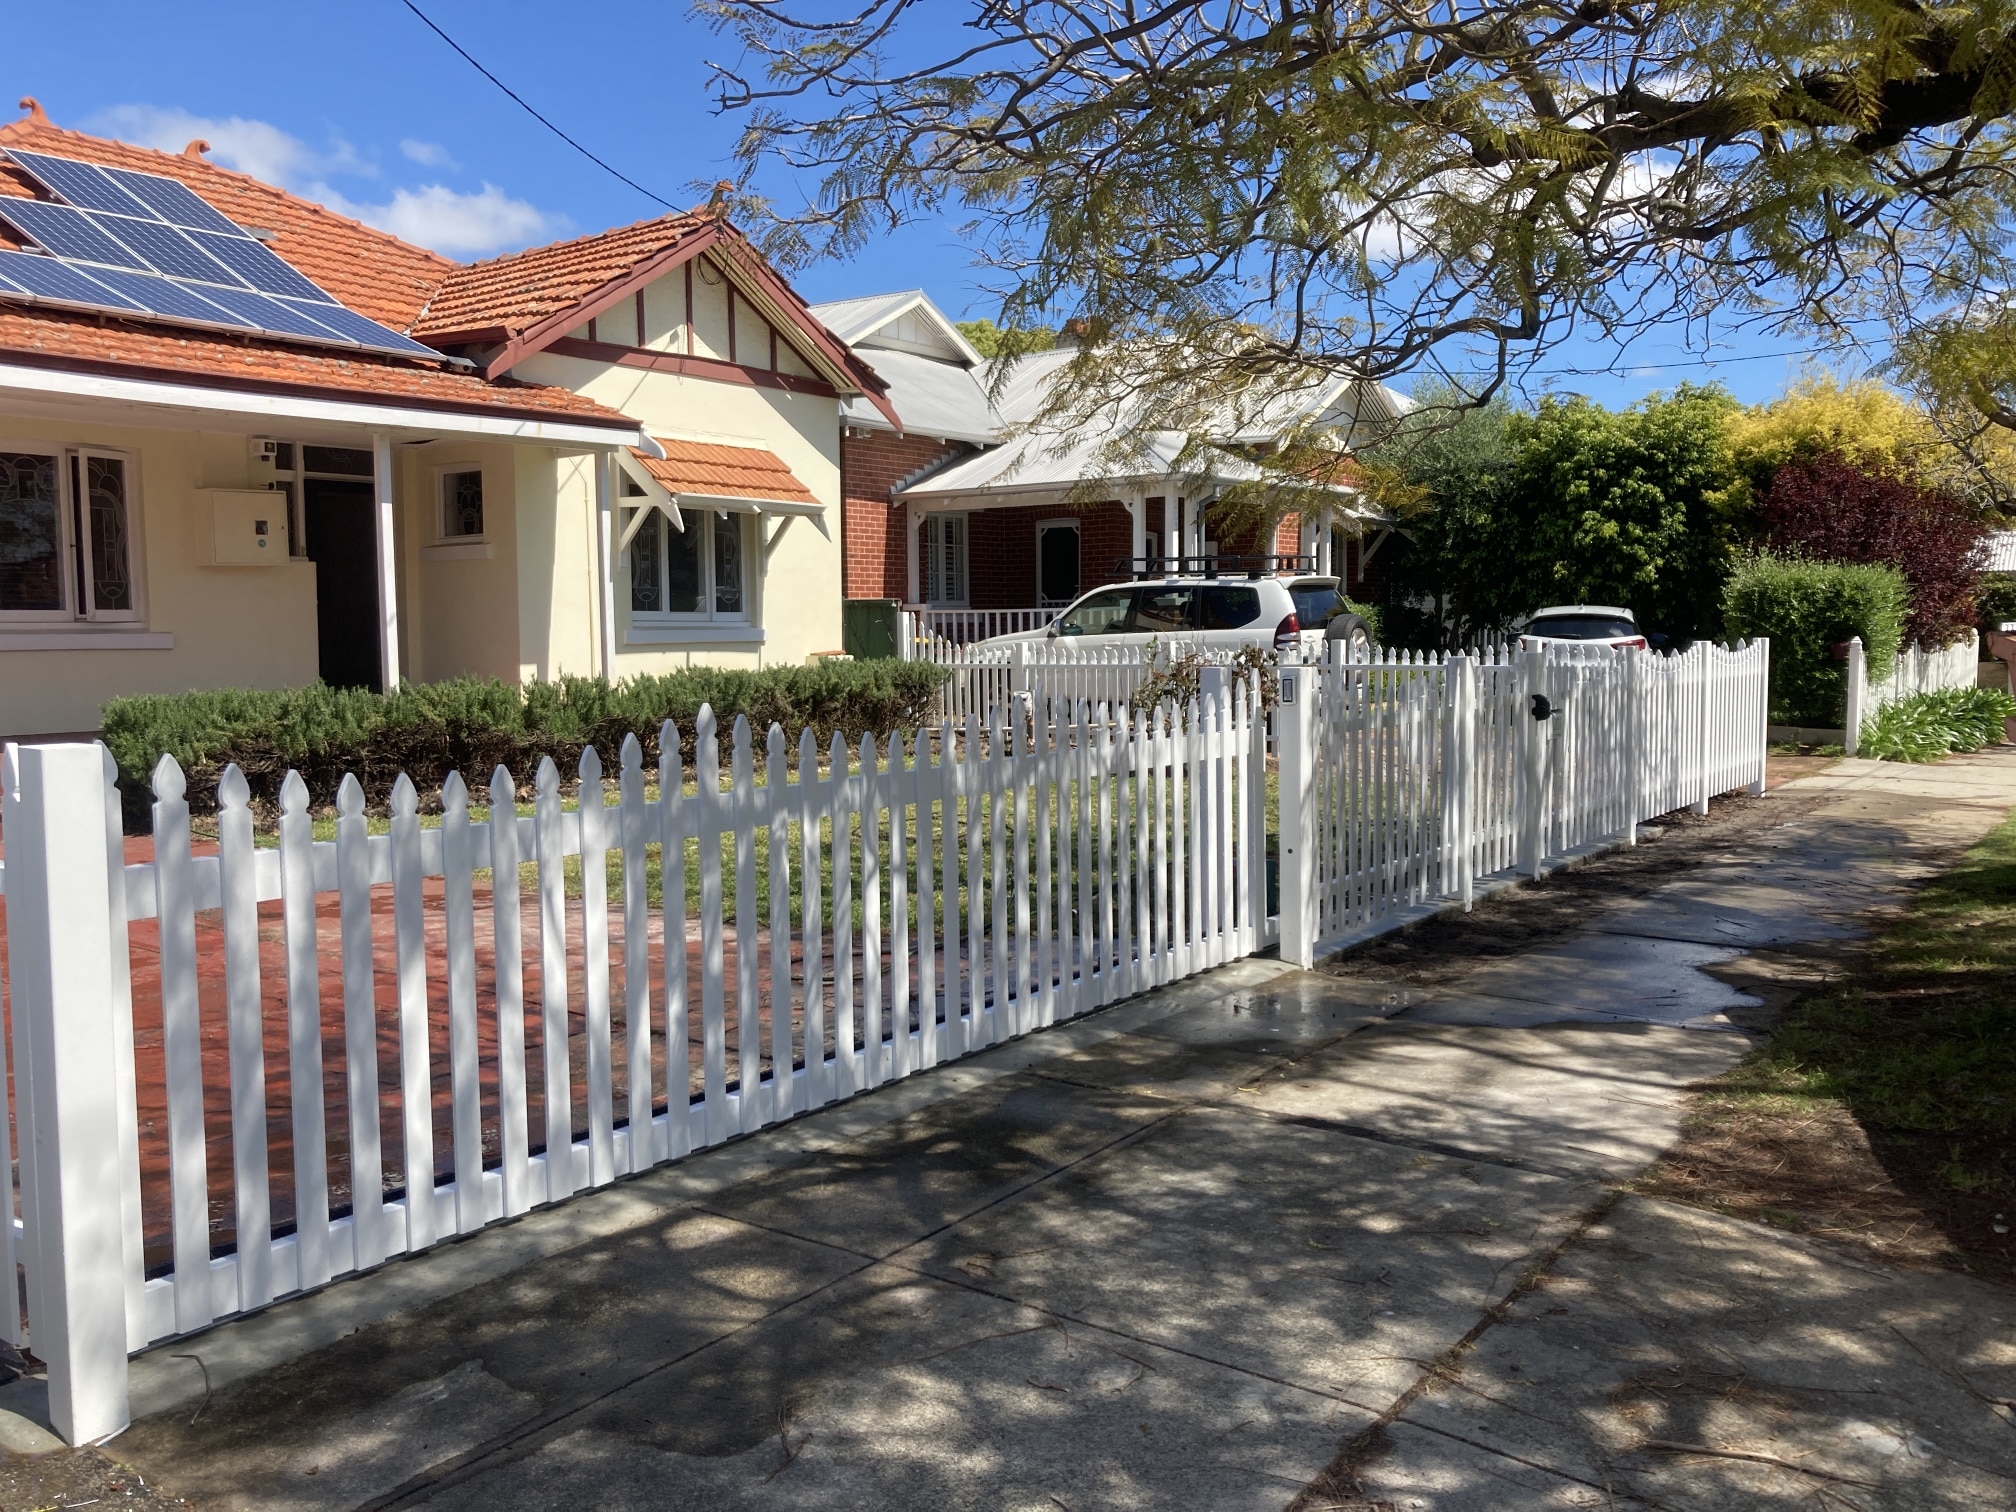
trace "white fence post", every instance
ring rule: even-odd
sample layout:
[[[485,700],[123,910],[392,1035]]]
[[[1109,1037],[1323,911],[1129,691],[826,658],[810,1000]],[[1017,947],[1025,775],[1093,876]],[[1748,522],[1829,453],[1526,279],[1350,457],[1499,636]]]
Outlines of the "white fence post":
[[[1550,720],[1537,716],[1535,700],[1546,696],[1547,653],[1542,649],[1521,652],[1519,717],[1524,778],[1520,788],[1522,852],[1521,870],[1538,879],[1542,872],[1547,828],[1547,757]]]
[[[1844,751],[1847,756],[1856,756],[1859,746],[1859,735],[1867,693],[1867,669],[1863,643],[1858,635],[1849,640],[1845,682],[1844,719]]]
[[[114,959],[128,947],[112,930],[105,820],[108,798],[103,756],[95,744],[21,747],[18,758],[19,793],[7,809],[7,934],[17,1040],[16,1079],[28,1084],[27,1117],[18,1128],[23,1168],[32,1168],[32,1208],[25,1213],[28,1266],[35,1276],[32,1346],[48,1367],[49,1410],[54,1428],[71,1445],[95,1441],[122,1430],[129,1421],[120,1152]]]
[[[1701,687],[1699,709],[1697,796],[1691,807],[1693,813],[1704,815],[1708,813],[1712,784],[1712,766],[1715,749],[1713,734],[1714,715],[1713,680],[1715,648],[1711,642],[1697,642],[1696,649],[1701,658]]]
[[[1760,795],[1767,791],[1769,743],[1769,695],[1770,643],[1768,638],[1759,638],[1749,643],[1755,648],[1758,665],[1756,676],[1757,722],[1756,779],[1745,788],[1751,795]]]
[[[1446,662],[1443,688],[1445,732],[1443,806],[1443,862],[1442,893],[1459,895],[1467,912],[1473,903],[1475,874],[1472,803],[1475,780],[1475,705],[1476,667],[1472,656],[1458,654]]]
[[[1280,959],[1305,968],[1313,966],[1318,925],[1318,905],[1315,842],[1314,768],[1315,718],[1319,669],[1285,662],[1279,670],[1279,698],[1275,712],[1279,778]]]

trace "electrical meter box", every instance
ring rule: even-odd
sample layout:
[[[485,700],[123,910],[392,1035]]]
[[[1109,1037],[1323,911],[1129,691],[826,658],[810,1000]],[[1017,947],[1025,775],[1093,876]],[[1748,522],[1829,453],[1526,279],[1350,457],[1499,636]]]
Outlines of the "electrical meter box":
[[[277,490],[206,489],[211,527],[211,565],[236,567],[279,566],[290,560],[286,494]]]

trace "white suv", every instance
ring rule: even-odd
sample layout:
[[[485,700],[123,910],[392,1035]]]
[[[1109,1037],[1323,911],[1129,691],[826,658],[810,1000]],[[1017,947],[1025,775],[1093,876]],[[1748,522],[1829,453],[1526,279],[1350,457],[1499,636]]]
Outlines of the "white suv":
[[[1207,576],[1183,575],[1116,584],[1090,591],[1061,612],[1046,629],[992,638],[986,645],[1004,645],[1017,641],[1061,640],[1104,645],[1144,645],[1150,640],[1233,649],[1254,645],[1279,651],[1298,645],[1314,651],[1326,640],[1350,640],[1354,656],[1371,650],[1371,638],[1364,620],[1348,609],[1335,577]]]
[[[1603,645],[1615,649],[1648,649],[1648,641],[1629,609],[1611,606],[1585,605],[1549,606],[1536,611],[1522,628],[1518,644],[1520,649],[1537,649],[1550,642],[1567,642],[1586,645]]]

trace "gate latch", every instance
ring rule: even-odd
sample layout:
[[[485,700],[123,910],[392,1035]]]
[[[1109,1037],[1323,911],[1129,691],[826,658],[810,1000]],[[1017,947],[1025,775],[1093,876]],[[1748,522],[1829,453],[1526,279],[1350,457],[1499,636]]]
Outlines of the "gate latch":
[[[1530,713],[1535,720],[1543,721],[1552,718],[1555,711],[1550,699],[1546,695],[1535,693],[1530,697]]]

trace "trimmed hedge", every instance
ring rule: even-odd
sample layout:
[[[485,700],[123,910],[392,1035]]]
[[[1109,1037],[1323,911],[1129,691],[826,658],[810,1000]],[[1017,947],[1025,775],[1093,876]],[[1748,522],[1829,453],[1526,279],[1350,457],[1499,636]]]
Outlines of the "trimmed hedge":
[[[426,684],[404,684],[386,694],[316,685],[275,691],[234,689],[115,699],[102,710],[103,739],[116,760],[127,801],[145,806],[154,767],[164,753],[174,755],[188,776],[191,801],[208,800],[224,767],[235,761],[246,774],[257,800],[273,802],[288,769],[299,769],[317,803],[329,803],[344,773],[356,773],[372,804],[381,803],[401,770],[427,791],[455,769],[476,786],[500,763],[528,788],[540,757],[551,756],[569,778],[584,748],[593,745],[613,777],[624,736],[637,734],[649,765],[657,760],[659,725],[668,718],[689,738],[700,705],[711,704],[725,743],[737,715],[747,715],[756,735],[759,760],[768,726],[777,722],[795,745],[801,730],[811,728],[823,749],[835,732],[852,742],[865,732],[880,735],[921,725],[946,672],[931,664],[879,660],[743,671],[700,668],[609,683],[599,678],[570,677],[518,686],[491,679],[464,678]]]
[[[1887,677],[1900,648],[1910,594],[1901,572],[1885,566],[1801,561],[1761,554],[1740,562],[1725,587],[1723,605],[1725,632],[1732,638],[1768,637],[1771,642],[1771,721],[1781,724],[1832,727],[1841,721],[1845,691],[1845,664],[1834,659],[1833,646],[1860,635],[1872,681]]]
[[[1998,690],[1977,687],[1945,689],[1914,695],[1884,707],[1863,723],[1859,753],[1871,759],[1905,762],[1928,762],[1955,751],[1971,751],[2004,741],[2005,720],[2016,715],[2016,700]]]

